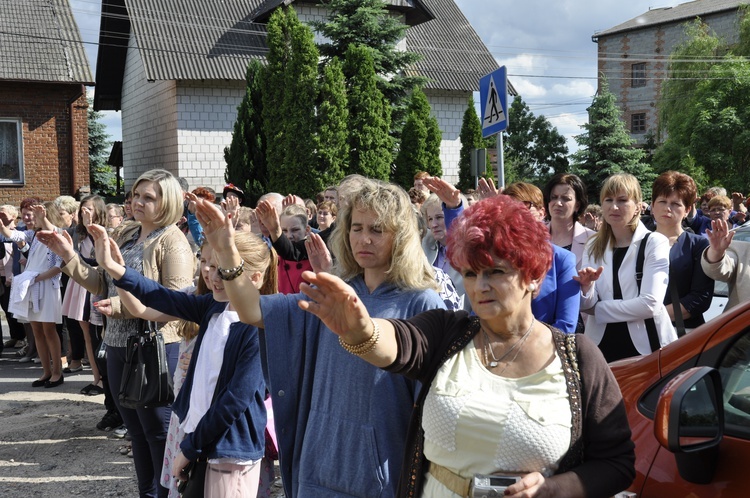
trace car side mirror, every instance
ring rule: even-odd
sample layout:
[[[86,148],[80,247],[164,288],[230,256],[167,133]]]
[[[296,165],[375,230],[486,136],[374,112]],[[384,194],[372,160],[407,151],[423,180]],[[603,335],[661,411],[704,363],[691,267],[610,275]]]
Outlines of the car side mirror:
[[[718,448],[723,436],[724,418],[721,378],[718,370],[708,367],[695,367],[679,374],[664,387],[658,399],[654,427],[655,436],[660,445],[674,453],[680,475],[686,481],[698,484],[709,484],[713,477],[718,457]]]

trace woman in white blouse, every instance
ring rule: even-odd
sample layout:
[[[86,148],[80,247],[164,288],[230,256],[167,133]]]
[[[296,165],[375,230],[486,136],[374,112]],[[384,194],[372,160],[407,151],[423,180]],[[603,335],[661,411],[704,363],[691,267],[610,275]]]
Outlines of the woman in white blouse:
[[[600,195],[603,217],[601,229],[587,242],[578,279],[581,284],[581,312],[592,316],[586,321],[585,334],[597,344],[608,361],[650,353],[678,338],[663,302],[667,290],[669,266],[669,241],[663,234],[650,232],[640,221],[641,190],[638,180],[630,174],[621,173],[610,176],[603,184]],[[636,274],[637,262],[641,242],[646,236],[642,267],[642,279],[639,284]]]

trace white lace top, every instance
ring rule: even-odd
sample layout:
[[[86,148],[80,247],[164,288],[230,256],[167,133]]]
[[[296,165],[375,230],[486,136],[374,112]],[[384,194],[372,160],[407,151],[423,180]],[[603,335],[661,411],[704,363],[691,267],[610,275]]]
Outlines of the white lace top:
[[[425,400],[423,423],[425,434],[424,453],[428,460],[444,466],[465,478],[469,478],[476,474],[506,473],[520,475],[537,470],[548,477],[553,474],[570,445],[572,418],[561,360],[557,356],[544,370],[516,380],[493,375],[482,364],[473,343],[471,341],[463,350],[452,357],[441,367]],[[428,474],[425,483],[423,496],[447,498],[456,496]]]

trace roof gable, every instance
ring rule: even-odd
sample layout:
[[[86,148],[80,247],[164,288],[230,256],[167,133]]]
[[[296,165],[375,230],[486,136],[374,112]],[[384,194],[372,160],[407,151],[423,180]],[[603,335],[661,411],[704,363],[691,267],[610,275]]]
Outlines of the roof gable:
[[[128,37],[134,34],[148,80],[244,80],[248,62],[252,59],[264,59],[267,52],[266,25],[253,22],[262,8],[294,0],[127,0],[108,0],[105,5],[119,12],[107,12],[103,9],[97,70],[97,86],[94,104],[95,110],[119,110]],[[431,79],[427,88],[467,91],[477,91],[480,77],[498,68],[495,60],[453,0],[388,0],[391,5],[421,5],[424,11],[434,14],[434,19],[406,29],[406,48],[424,56],[410,73],[423,75]],[[508,84],[511,95],[516,93]]]
[[[0,68],[0,80],[94,84],[93,79],[78,28],[67,0],[0,0],[0,25],[4,27],[0,33],[0,45],[3,53]]]
[[[642,29],[646,27],[670,23],[689,21],[698,17],[736,9],[741,5],[750,3],[750,0],[696,0],[672,7],[654,8],[632,19],[611,28],[595,33],[593,37],[595,42],[598,38],[628,31]]]
[[[426,5],[424,0],[384,0],[387,9],[404,13],[406,26],[414,26],[429,21],[435,17]],[[273,11],[282,6],[289,6],[297,0],[266,0],[250,15],[255,21],[262,22],[267,22]],[[305,3],[322,4],[326,0],[303,0],[299,3]]]

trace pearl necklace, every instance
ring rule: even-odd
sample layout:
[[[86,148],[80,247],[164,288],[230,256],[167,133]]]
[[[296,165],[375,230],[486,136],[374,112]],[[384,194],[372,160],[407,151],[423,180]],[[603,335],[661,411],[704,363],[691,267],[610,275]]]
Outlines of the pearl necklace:
[[[490,368],[494,368],[517,348],[516,353],[511,360],[507,362],[501,373],[516,359],[522,348],[519,348],[527,339],[531,332],[536,318],[532,318],[531,324],[529,328],[521,338],[509,348],[506,352],[502,354],[500,358],[496,358],[490,344],[490,338],[483,325],[480,322],[481,329],[483,333],[484,342],[483,349],[485,364]],[[492,361],[488,360],[491,356]]]

